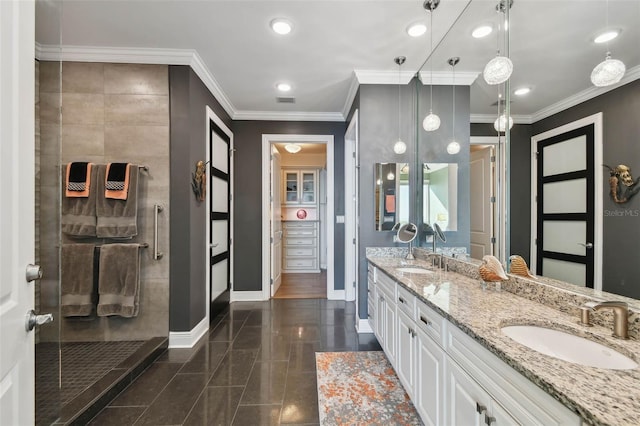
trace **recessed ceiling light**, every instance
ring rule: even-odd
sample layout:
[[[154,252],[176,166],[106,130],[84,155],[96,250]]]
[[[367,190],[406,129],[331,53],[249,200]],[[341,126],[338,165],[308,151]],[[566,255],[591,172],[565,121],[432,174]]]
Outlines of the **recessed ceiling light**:
[[[287,92],[291,90],[291,85],[287,83],[278,83],[276,86],[277,89],[282,92]]]
[[[427,28],[425,24],[421,23],[417,23],[409,26],[406,30],[408,34],[412,37],[417,37],[421,36],[426,33]]]
[[[518,96],[522,96],[527,94],[532,90],[528,87],[521,87],[523,88],[516,89],[514,92],[514,94]]]
[[[619,30],[609,30],[607,31],[602,33],[596,36],[594,40],[595,43],[604,43],[612,40],[616,38],[619,34]]]
[[[476,28],[472,31],[472,36],[475,38],[482,38],[488,35],[492,32],[492,27],[487,25],[483,25]]]
[[[272,30],[278,34],[285,35],[290,33],[292,29],[292,25],[291,22],[285,19],[281,18],[276,18],[278,19],[273,19],[270,24]]]

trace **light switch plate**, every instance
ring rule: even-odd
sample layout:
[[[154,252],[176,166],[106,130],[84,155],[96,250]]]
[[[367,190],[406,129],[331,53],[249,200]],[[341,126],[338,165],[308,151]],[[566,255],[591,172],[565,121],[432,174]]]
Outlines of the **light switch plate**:
[[[337,215],[336,218],[336,223],[345,223],[345,216],[343,215]]]

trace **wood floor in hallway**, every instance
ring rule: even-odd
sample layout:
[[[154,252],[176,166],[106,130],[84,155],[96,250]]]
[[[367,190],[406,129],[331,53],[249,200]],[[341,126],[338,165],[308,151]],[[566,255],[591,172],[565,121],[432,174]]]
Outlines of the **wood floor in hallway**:
[[[320,273],[282,273],[282,283],[273,298],[280,299],[310,299],[327,298],[327,293],[326,287],[327,283],[327,275],[325,269]]]

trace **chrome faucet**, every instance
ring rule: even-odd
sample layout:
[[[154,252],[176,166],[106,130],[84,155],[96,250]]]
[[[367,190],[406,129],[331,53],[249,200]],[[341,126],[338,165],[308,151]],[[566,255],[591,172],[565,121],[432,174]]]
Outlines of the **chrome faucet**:
[[[628,305],[626,302],[618,301],[607,301],[599,302],[591,301],[583,304],[581,308],[581,324],[586,325],[590,325],[589,313],[597,311],[601,309],[608,308],[613,310],[614,317],[613,326],[613,336],[622,339],[628,339]]]

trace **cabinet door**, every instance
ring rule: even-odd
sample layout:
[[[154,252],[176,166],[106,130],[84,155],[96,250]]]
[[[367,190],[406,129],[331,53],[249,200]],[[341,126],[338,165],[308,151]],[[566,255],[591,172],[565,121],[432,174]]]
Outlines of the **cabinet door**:
[[[315,171],[300,171],[300,202],[303,204],[315,204],[317,196],[316,192],[317,188],[317,175]]]
[[[447,415],[446,424],[464,426],[480,426],[484,424],[485,416],[490,406],[491,399],[487,393],[465,372],[454,362],[447,360]]]
[[[371,328],[376,334],[377,322],[376,302],[375,285],[370,277],[368,280],[368,290],[367,288],[368,296],[368,305],[367,303],[368,311],[368,320]]]
[[[385,312],[384,317],[384,346],[385,352],[391,363],[395,368],[396,364],[396,307],[392,298],[385,295],[384,308]]]
[[[412,320],[407,317],[404,313],[398,310],[397,325],[397,339],[396,370],[400,380],[411,399],[414,400],[415,378],[415,371],[416,337],[415,326]]]
[[[285,203],[290,204],[295,204],[299,203],[299,171],[284,171],[284,199]]]
[[[374,295],[376,303],[376,312],[377,316],[376,323],[376,327],[374,331],[377,338],[380,344],[383,349],[385,348],[385,317],[386,311],[385,306],[386,302],[384,296],[380,290],[376,287],[375,295]]]
[[[414,385],[415,393],[414,399],[417,410],[426,426],[433,425],[435,426],[444,424],[444,374],[445,352],[435,341],[418,328],[417,332],[416,359],[415,370],[416,380]]]

